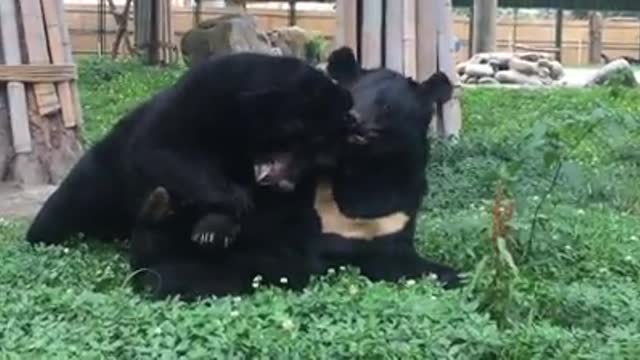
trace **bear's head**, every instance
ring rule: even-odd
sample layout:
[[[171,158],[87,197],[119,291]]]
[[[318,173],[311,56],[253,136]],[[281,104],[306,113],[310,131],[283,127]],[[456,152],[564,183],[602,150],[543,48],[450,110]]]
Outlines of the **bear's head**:
[[[283,79],[278,88],[272,88],[261,91],[248,91],[243,93],[241,99],[248,118],[257,119],[252,125],[250,145],[251,155],[254,159],[255,178],[259,185],[275,187],[280,190],[292,191],[302,176],[328,171],[336,165],[338,157],[348,144],[348,139],[354,136],[363,136],[363,128],[359,127],[353,112],[353,97],[348,89],[334,81],[324,73],[306,64],[283,57],[282,62],[291,62]],[[278,72],[278,67],[274,66],[273,72]]]
[[[182,96],[187,99],[181,108],[191,112],[193,116],[206,119],[198,130],[216,149],[234,159],[233,165],[248,171],[246,163],[253,162],[257,184],[283,190],[291,190],[303,175],[335,165],[339,151],[345,147],[348,138],[357,128],[350,112],[353,106],[353,98],[349,90],[332,80],[329,76],[298,58],[243,52],[212,58],[191,70],[182,83]]]
[[[346,46],[336,50],[330,55],[327,70],[330,76],[340,84],[350,89],[354,102],[354,110],[359,128],[364,132],[364,136],[351,136],[351,154],[363,153],[367,158],[389,155],[399,160],[397,154],[418,153],[426,146],[426,134],[430,124],[435,104],[450,100],[453,90],[453,85],[444,73],[436,72],[423,82],[418,82],[399,73],[385,68],[363,69],[357,61],[352,50]]]

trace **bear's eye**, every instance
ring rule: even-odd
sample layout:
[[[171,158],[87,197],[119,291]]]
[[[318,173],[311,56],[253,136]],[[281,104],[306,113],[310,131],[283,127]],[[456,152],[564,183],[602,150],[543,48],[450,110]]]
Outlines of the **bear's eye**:
[[[385,115],[391,114],[392,108],[390,104],[384,104],[382,110]]]

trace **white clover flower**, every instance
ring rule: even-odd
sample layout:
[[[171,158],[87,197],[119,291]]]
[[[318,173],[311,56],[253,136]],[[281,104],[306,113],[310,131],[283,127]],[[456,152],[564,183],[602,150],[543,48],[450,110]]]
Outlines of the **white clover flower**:
[[[414,279],[410,279],[406,281],[406,286],[409,287],[413,286],[417,283],[416,282]]]
[[[359,291],[357,286],[353,285],[352,284],[349,288],[349,291],[350,295],[355,295]]]
[[[232,317],[236,317],[239,316],[239,311],[235,310],[233,310],[230,312],[230,316]]]
[[[327,270],[327,274],[331,275],[335,274],[335,270],[334,268],[330,268]]]
[[[282,323],[282,328],[286,330],[290,330],[294,329],[295,325],[293,321],[290,319],[285,319]]]
[[[281,277],[280,279],[280,283],[282,284],[286,284],[288,283],[288,279],[285,277]]]

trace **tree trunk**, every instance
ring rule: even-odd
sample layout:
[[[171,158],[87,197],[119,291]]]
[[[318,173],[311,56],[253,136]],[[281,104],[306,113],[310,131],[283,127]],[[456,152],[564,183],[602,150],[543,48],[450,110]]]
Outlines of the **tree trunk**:
[[[589,64],[601,64],[601,55],[603,51],[602,35],[603,23],[602,14],[599,12],[591,12],[589,16]]]
[[[497,0],[474,0],[473,19],[473,49],[474,53],[493,52],[496,50],[496,28],[497,6]]]

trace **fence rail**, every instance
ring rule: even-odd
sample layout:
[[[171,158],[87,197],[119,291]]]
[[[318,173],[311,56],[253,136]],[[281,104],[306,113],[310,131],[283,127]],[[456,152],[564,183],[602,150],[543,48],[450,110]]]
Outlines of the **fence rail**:
[[[517,44],[545,48],[555,47],[555,22],[551,20],[535,20],[523,19],[515,21],[511,18],[498,19],[497,46],[499,51],[507,51]],[[94,54],[98,52],[98,42],[97,11],[96,6],[72,4],[67,4],[65,8],[75,54]],[[629,56],[640,58],[640,21],[632,19],[604,20],[603,43],[604,52],[610,57]],[[587,20],[566,20],[564,23],[562,53],[563,64],[572,66],[588,64],[589,33]],[[306,29],[320,32],[330,39],[334,38],[336,31],[336,20],[334,11],[298,11],[297,16],[298,25]],[[287,10],[249,9],[250,13],[255,16],[259,29],[266,30],[288,24],[288,14]],[[191,8],[178,7],[173,9],[177,41],[193,25],[193,13]],[[467,18],[458,16],[454,21],[454,34],[468,47],[469,22]],[[114,19],[108,14],[106,26],[107,45],[111,45],[115,38],[116,26]],[[203,8],[202,19],[220,16],[226,13],[224,9]],[[456,54],[456,60],[461,61],[467,58],[468,50],[464,47]],[[134,29],[132,21],[128,29]]]

